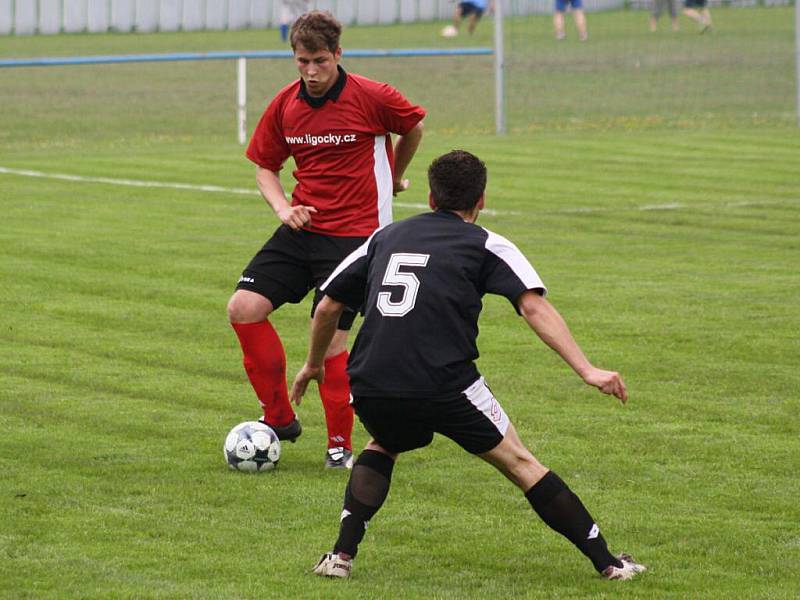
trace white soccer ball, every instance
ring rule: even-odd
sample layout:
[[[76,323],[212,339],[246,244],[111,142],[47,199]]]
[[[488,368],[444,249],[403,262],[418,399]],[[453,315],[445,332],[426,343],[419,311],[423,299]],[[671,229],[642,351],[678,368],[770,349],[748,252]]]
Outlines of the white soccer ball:
[[[233,428],[227,436],[224,443],[224,455],[227,463],[231,469],[248,472],[257,472],[271,470],[277,465],[281,452],[281,445],[276,433],[269,426],[257,421],[248,421],[239,424]]]
[[[446,25],[441,31],[441,36],[447,38],[452,38],[458,36],[458,31],[455,26],[451,25]]]

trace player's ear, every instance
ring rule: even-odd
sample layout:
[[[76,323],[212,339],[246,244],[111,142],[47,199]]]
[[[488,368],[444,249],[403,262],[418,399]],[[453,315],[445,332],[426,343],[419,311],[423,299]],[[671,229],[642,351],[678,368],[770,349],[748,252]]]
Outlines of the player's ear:
[[[435,211],[437,208],[435,201],[433,197],[432,192],[429,192],[428,202],[431,209],[431,210]]]
[[[341,46],[339,46],[334,54],[335,61],[338,63],[341,59],[343,50],[342,50]]]
[[[484,209],[485,205],[485,192],[483,192],[479,198],[478,202],[477,202],[476,206],[479,211]]]

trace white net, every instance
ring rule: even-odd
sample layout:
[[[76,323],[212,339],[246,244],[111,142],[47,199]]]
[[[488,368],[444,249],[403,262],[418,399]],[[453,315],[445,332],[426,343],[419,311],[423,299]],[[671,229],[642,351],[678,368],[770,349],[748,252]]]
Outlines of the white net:
[[[683,14],[683,4],[677,6],[676,32],[667,9],[652,27],[651,1],[637,0],[628,8],[586,13],[588,41],[579,41],[572,13],[565,14],[565,39],[556,40],[551,8],[544,10],[542,0],[515,0],[516,13],[547,13],[507,17],[506,26],[507,101],[509,129],[681,126],[696,127],[795,122],[795,30],[794,7],[787,4],[768,6],[750,0],[722,5],[710,2],[711,28]]]

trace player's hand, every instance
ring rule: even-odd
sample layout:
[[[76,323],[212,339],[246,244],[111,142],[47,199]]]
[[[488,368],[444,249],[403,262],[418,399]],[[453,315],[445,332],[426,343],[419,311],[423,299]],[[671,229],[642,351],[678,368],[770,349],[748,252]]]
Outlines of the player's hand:
[[[605,394],[616,396],[624,405],[628,398],[625,384],[618,372],[608,371],[596,368],[592,368],[584,377],[584,382],[595,387]]]
[[[299,406],[306,391],[309,383],[313,379],[321,384],[324,380],[324,367],[311,367],[307,364],[304,365],[295,377],[291,390],[290,401]]]
[[[393,195],[397,196],[396,195],[401,192],[405,191],[409,188],[410,184],[409,179],[401,179],[393,181]]]
[[[317,213],[317,209],[311,206],[298,205],[296,206],[289,206],[279,211],[277,215],[282,223],[290,227],[294,230],[298,230],[311,221],[313,213]]]

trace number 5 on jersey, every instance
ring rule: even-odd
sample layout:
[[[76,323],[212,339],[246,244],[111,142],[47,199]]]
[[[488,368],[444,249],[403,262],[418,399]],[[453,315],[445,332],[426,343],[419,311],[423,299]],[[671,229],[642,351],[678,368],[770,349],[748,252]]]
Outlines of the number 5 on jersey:
[[[426,267],[429,258],[429,254],[395,253],[391,255],[381,283],[386,286],[399,286],[404,289],[400,301],[394,303],[391,299],[391,292],[378,292],[377,308],[384,317],[402,317],[408,314],[415,306],[416,300],[420,285],[420,281],[413,272],[402,272],[401,267]]]

